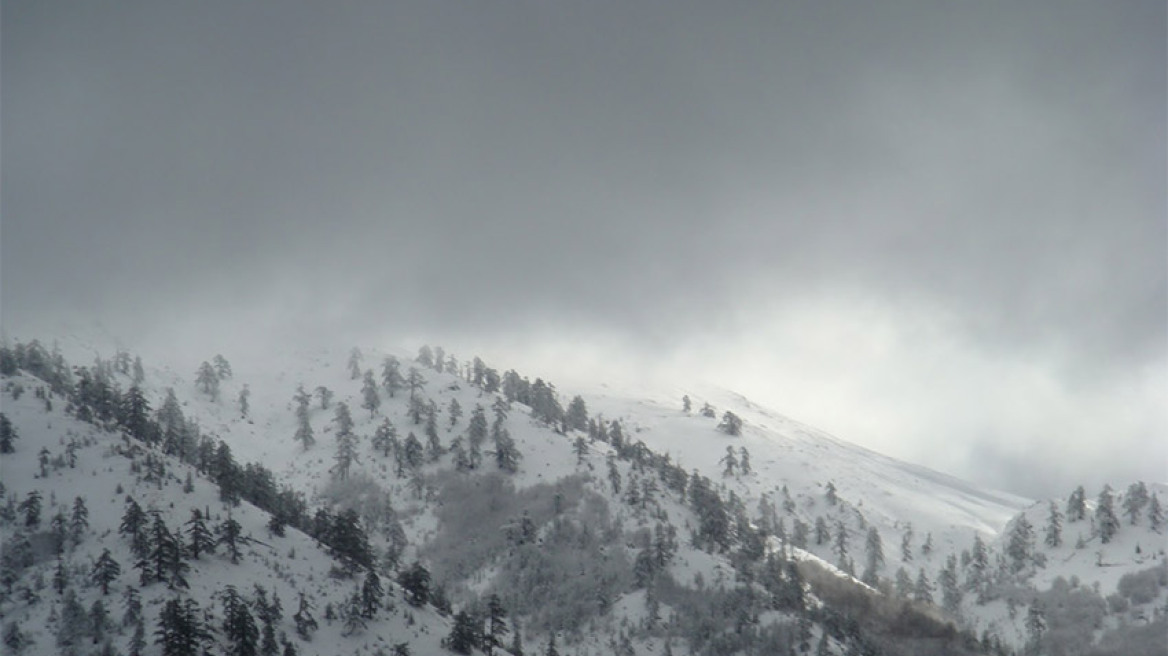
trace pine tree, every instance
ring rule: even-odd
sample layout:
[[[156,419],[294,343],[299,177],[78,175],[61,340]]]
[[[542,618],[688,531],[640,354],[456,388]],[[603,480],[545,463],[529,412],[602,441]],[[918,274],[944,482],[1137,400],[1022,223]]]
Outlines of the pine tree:
[[[257,619],[261,622],[260,631],[260,642],[259,653],[265,656],[276,656],[279,652],[279,645],[277,641],[276,628],[282,618],[282,609],[278,595],[273,591],[273,600],[269,602],[267,596],[267,591],[261,584],[255,584],[253,598],[251,604]]]
[[[1061,531],[1062,525],[1062,516],[1055,502],[1052,500],[1049,504],[1049,510],[1048,521],[1045,532],[1045,544],[1051,548],[1059,547],[1062,543]]]
[[[74,591],[71,587],[66,593],[62,605],[62,609],[56,637],[57,646],[65,653],[75,653],[88,633],[88,618],[84,608],[77,599]]]
[[[1086,513],[1085,490],[1080,484],[1072,493],[1068,499],[1066,510],[1066,518],[1068,522],[1075,522],[1085,519]]]
[[[504,636],[509,632],[506,620],[506,612],[497,594],[491,594],[488,599],[486,630],[483,640],[484,649],[489,656],[495,648],[502,648]]]
[[[131,376],[131,382],[135,385],[140,385],[146,382],[146,368],[142,366],[142,360],[141,356],[134,356],[133,370]]]
[[[380,406],[380,397],[378,393],[378,387],[372,369],[365,371],[362,389],[362,408],[370,411],[370,419],[375,415]]]
[[[1029,609],[1025,623],[1028,636],[1025,653],[1035,655],[1041,654],[1042,638],[1046,630],[1046,624],[1045,615],[1035,602]]]
[[[405,464],[409,469],[414,470],[421,468],[424,463],[424,448],[414,433],[409,432],[403,444],[403,459]]]
[[[875,526],[869,528],[866,538],[866,565],[864,574],[862,579],[866,584],[874,586],[878,583],[878,570],[883,567],[885,562],[880,535]]]
[[[109,594],[109,585],[121,575],[121,566],[112,556],[109,549],[103,549],[102,553],[96,561],[91,572],[91,580],[100,587],[103,596]]]
[[[348,598],[341,610],[341,614],[344,628],[342,635],[348,636],[356,634],[365,630],[368,626],[368,622],[364,614],[360,591],[355,590]]]
[[[342,511],[335,516],[325,542],[329,545],[330,555],[342,562],[347,573],[351,574],[362,568],[369,569],[372,565],[372,552],[367,535],[361,525],[359,516],[356,510],[350,508]]]
[[[514,629],[512,641],[507,650],[512,656],[524,656],[523,642],[519,624],[518,622],[518,618],[512,618],[511,623]],[[667,653],[666,656],[672,656]]]
[[[899,567],[895,575],[895,588],[898,595],[904,598],[910,598],[913,591],[913,582],[907,570],[903,567]]]
[[[42,495],[39,491],[34,489],[27,494],[25,498],[18,506],[18,511],[24,515],[24,525],[27,527],[35,527],[40,525]]]
[[[219,380],[228,380],[232,378],[233,374],[231,366],[227,359],[222,354],[217,354],[212,360],[216,375]]]
[[[424,432],[427,438],[427,456],[431,462],[437,462],[445,452],[441,444],[437,428],[437,410],[433,403],[429,403],[428,407]]]
[[[55,513],[50,523],[50,534],[53,544],[54,552],[58,554],[62,553],[64,548],[68,532],[68,523],[62,507]]]
[[[238,403],[240,407],[240,413],[243,418],[247,418],[249,414],[249,400],[251,392],[249,387],[246,383],[238,394]]]
[[[143,623],[140,619],[134,623],[134,630],[128,645],[128,650],[129,656],[142,656],[146,648],[145,633],[145,628]]]
[[[472,446],[479,446],[486,440],[488,433],[488,423],[485,414],[485,410],[481,404],[476,404],[469,421],[467,436]]]
[[[89,513],[85,501],[82,497],[78,496],[74,500],[72,511],[69,524],[69,535],[74,545],[79,544],[85,532],[89,527],[88,517]]]
[[[810,527],[798,518],[794,518],[790,540],[790,544],[795,547],[801,549],[806,549],[808,545],[808,536]]]
[[[56,559],[56,566],[54,570],[54,574],[52,580],[53,589],[59,594],[64,593],[69,584],[69,577],[65,562],[62,557],[62,554],[58,551]]]
[[[834,549],[839,559],[839,565],[842,570],[847,570],[847,558],[848,552],[847,548],[848,538],[847,531],[842,521],[837,521],[836,528],[836,539]]]
[[[419,370],[415,367],[410,367],[406,377],[406,386],[410,393],[410,400],[415,399],[417,394],[427,382]]]
[[[352,464],[358,460],[357,451],[357,439],[352,431],[354,423],[346,403],[342,402],[337,404],[334,420],[336,427],[336,451],[334,457],[335,464],[331,471],[336,477],[342,480],[347,478]]]
[[[382,367],[382,384],[385,388],[390,398],[394,398],[396,391],[402,388],[405,381],[400,372],[400,362],[396,357],[388,356],[383,360]]]
[[[176,598],[167,601],[159,615],[158,628],[155,632],[156,637],[155,644],[162,645],[162,656],[197,656],[201,653],[203,646],[209,642],[210,634],[200,617],[201,613],[196,602],[192,599],[180,600]]]
[[[495,449],[496,465],[500,470],[510,474],[516,473],[518,469],[518,463],[522,457],[508,431],[504,429],[495,437]]]
[[[396,429],[387,417],[385,418],[375,432],[371,442],[374,448],[381,451],[384,457],[389,457],[391,450],[396,451],[397,447],[397,436]]]
[[[556,646],[556,640],[555,635],[556,634],[552,633],[547,644],[544,654],[544,656],[560,656],[558,650]]]
[[[1128,516],[1131,524],[1135,525],[1143,509],[1149,502],[1149,497],[1147,488],[1145,483],[1141,481],[1129,486],[1123,502],[1124,513]]]
[[[469,655],[480,642],[477,623],[465,610],[461,610],[454,616],[454,624],[444,643],[447,648],[457,654]]]
[[[123,609],[122,626],[126,627],[135,624],[140,624],[142,620],[142,607],[140,593],[138,589],[132,586],[127,586],[123,592]]]
[[[719,463],[724,465],[723,476],[730,476],[734,475],[735,470],[738,466],[738,461],[732,446],[726,446],[726,454],[719,461]]]
[[[362,615],[367,619],[373,619],[377,613],[383,606],[382,597],[385,595],[380,580],[374,568],[370,568],[367,572],[364,582],[362,586],[360,595]]]
[[[245,600],[238,593],[234,585],[227,585],[221,594],[224,611],[224,616],[222,628],[224,637],[230,643],[230,648],[227,653],[233,656],[257,656],[260,636],[258,628]]]
[[[15,452],[14,441],[19,437],[16,430],[10,420],[4,413],[0,413],[0,454],[10,454]]]
[[[147,557],[151,564],[151,571],[155,581],[166,582],[171,589],[178,587],[189,587],[185,577],[190,568],[184,558],[182,545],[167,527],[161,513],[153,510],[151,514],[153,520],[150,531],[150,537],[151,547]]]
[[[1159,533],[1161,528],[1164,524],[1165,516],[1157,495],[1154,491],[1150,498],[1148,517],[1149,515],[1149,527],[1155,532]]]
[[[147,516],[138,503],[131,497],[127,496],[126,509],[123,515],[119,529],[120,534],[130,540],[131,550],[136,557],[144,558],[149,548],[149,539],[146,532]]]
[[[924,603],[933,603],[933,596],[932,594],[933,588],[926,575],[923,566],[919,570],[914,589],[914,600]]]
[[[140,388],[133,386],[127,392],[120,401],[118,409],[118,423],[130,436],[141,441],[150,442],[149,430],[151,425],[150,418],[150,406]],[[218,392],[216,386],[212,400],[216,399]]]
[[[947,559],[945,568],[942,571],[940,577],[940,583],[942,591],[942,601],[944,609],[955,616],[960,610],[960,604],[962,595],[958,585],[957,562],[956,556],[951,554]]]
[[[622,478],[616,460],[615,455],[610,452],[606,457],[606,462],[609,481],[614,495],[620,494],[622,485]],[[692,489],[691,494],[692,497]]]
[[[228,555],[233,564],[238,564],[242,554],[240,548],[246,541],[242,534],[242,527],[230,514],[228,517],[219,524],[217,528],[218,539],[217,544],[225,547]]]
[[[912,562],[912,552],[911,545],[913,537],[913,529],[910,522],[906,527],[905,532],[902,537],[901,546],[901,557],[904,562]]]
[[[207,394],[211,401],[218,401],[220,390],[220,379],[213,366],[209,363],[205,361],[200,366],[196,375],[196,384],[203,393]]]
[[[741,434],[743,422],[735,413],[728,410],[724,412],[722,420],[718,425],[718,429],[731,436],[738,436]]]
[[[971,586],[978,591],[978,602],[983,604],[986,600],[985,595],[985,590],[989,566],[989,558],[986,546],[979,535],[975,533],[973,544],[971,551],[971,560],[970,565],[971,571],[970,582]]]
[[[301,384],[293,398],[296,405],[297,430],[294,436],[294,440],[300,443],[305,452],[315,444],[315,439],[310,420],[310,407],[311,398]],[[327,395],[322,393],[322,404],[331,394]],[[319,391],[324,388],[318,388]]]
[[[450,427],[453,428],[457,423],[463,412],[461,406],[456,398],[452,398],[448,408],[448,414],[450,418]]]
[[[398,584],[402,589],[404,598],[411,606],[418,607],[425,605],[429,601],[430,581],[430,572],[416,560],[413,565],[399,573]]]
[[[1010,558],[1013,571],[1018,572],[1022,570],[1033,553],[1034,537],[1034,531],[1025,514],[1020,514],[1014,522],[1011,528],[1006,547],[1006,555]]]
[[[360,365],[363,357],[359,348],[354,347],[351,351],[347,364],[351,379],[356,380],[361,377],[361,369]]]
[[[838,502],[837,490],[833,482],[829,481],[826,486],[825,491],[825,497],[829,505],[833,506],[837,504]]]
[[[739,448],[739,468],[742,475],[749,475],[752,471],[749,451],[744,446]]]
[[[590,450],[587,442],[583,436],[577,436],[573,445],[573,451],[577,458],[577,466],[583,465]]]
[[[433,368],[434,364],[434,357],[433,352],[428,345],[423,345],[419,350],[417,357],[415,358],[415,362],[427,368]]]
[[[573,397],[567,408],[565,419],[568,428],[574,430],[585,431],[588,427],[588,416],[586,404],[584,399],[578,395]]]
[[[319,404],[321,410],[328,410],[335,393],[326,386],[321,386],[315,387],[314,391],[318,398]]]
[[[822,545],[826,543],[830,540],[830,531],[824,518],[821,516],[816,518],[815,527],[815,541],[816,545]]]
[[[302,640],[310,641],[313,633],[317,630],[318,624],[312,613],[313,606],[308,601],[304,593],[302,591],[299,595],[299,604],[297,612],[293,615],[293,619],[297,633]]]
[[[188,540],[187,547],[187,553],[197,561],[202,553],[213,553],[216,545],[216,539],[207,526],[202,512],[196,508],[192,508],[190,518],[185,526]]]
[[[1120,523],[1114,512],[1114,505],[1110,485],[1105,485],[1098,498],[1095,514],[1095,521],[1102,543],[1106,544],[1110,542],[1119,529]]]

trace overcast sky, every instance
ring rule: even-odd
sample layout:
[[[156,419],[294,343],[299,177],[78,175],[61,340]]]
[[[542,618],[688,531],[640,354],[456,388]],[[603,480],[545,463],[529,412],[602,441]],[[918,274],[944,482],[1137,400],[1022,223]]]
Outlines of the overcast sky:
[[[1145,2],[304,2],[181,2],[53,3],[13,0],[2,7],[0,310],[9,336],[46,335],[64,319],[95,318],[130,345],[149,351],[168,343],[188,354],[288,344],[444,345],[451,351],[560,381],[594,378],[710,381],[860,444],[987,484],[1031,495],[1065,495],[1073,485],[1168,479],[1168,251],[1165,2]]]

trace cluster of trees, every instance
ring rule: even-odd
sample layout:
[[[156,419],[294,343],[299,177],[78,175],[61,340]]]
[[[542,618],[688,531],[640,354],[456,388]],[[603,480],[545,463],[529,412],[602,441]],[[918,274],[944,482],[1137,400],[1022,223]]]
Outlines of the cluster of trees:
[[[1112,540],[1121,528],[1120,512],[1128,517],[1130,525],[1138,525],[1143,518],[1147,520],[1149,528],[1156,532],[1160,532],[1165,523],[1164,511],[1156,493],[1150,494],[1144,482],[1137,482],[1130,485],[1123,497],[1118,512],[1114,493],[1110,485],[1105,485],[1097,497],[1092,518],[1093,530],[1103,544],[1107,544]],[[1069,495],[1065,510],[1066,521],[1072,523],[1087,520],[1086,492],[1080,485]],[[1061,543],[1060,530],[1062,517],[1057,514],[1057,508],[1052,506],[1050,525],[1048,529],[1048,545],[1052,542]]]
[[[270,514],[269,529],[273,535],[283,536],[286,525],[296,527],[322,542],[346,569],[370,564],[368,540],[355,514],[343,512],[335,516],[323,508],[310,517],[303,493],[286,486],[277,487],[273,473],[259,463],[237,464],[228,445],[202,434],[197,423],[185,418],[173,389],[169,389],[161,407],[155,412],[139,386],[134,385],[121,394],[111,372],[121,373],[121,367],[99,359],[93,368],[76,367],[72,377],[63,377],[69,366],[59,356],[48,357],[35,342],[28,346],[2,347],[0,355],[11,374],[22,368],[35,375],[52,374],[64,381],[60,391],[69,398],[69,408],[77,418],[121,430],[126,437],[139,441],[190,464],[218,486],[221,500],[236,506],[244,499]],[[143,582],[163,581],[173,588],[185,585],[185,556],[197,557],[221,544],[234,562],[239,558],[238,546],[244,542],[238,523],[229,517],[220,524],[214,539],[205,527],[207,515],[196,510],[186,528],[187,545],[180,538],[184,533],[169,530],[160,515],[152,515],[152,522],[130,498],[122,526],[128,532]],[[232,377],[230,365],[221,355],[200,369],[208,380],[212,372],[217,381]],[[23,505],[25,516],[39,522],[39,494]],[[321,394],[323,405],[328,405],[328,394]]]
[[[496,649],[504,649],[507,634],[514,633],[514,638],[508,650],[511,654],[522,653],[521,637],[518,631],[512,631],[507,619],[507,613],[498,595],[491,593],[484,608],[478,612],[474,610],[460,610],[454,617],[454,622],[451,632],[442,642],[445,647],[457,654],[469,654],[476,648],[489,655],[494,654]]]
[[[278,595],[273,593],[270,601],[265,587],[257,584],[250,598],[243,595],[232,585],[227,585],[214,594],[222,608],[222,620],[218,622],[209,609],[202,609],[194,599],[176,597],[166,600],[160,612],[154,642],[159,645],[164,656],[193,656],[215,652],[239,656],[295,656],[295,646],[285,638],[278,642],[276,628],[283,619],[283,609]],[[316,620],[304,616],[306,603],[302,595],[300,609],[297,614],[297,626],[309,621],[314,628]]]
[[[221,355],[216,355],[211,362],[206,361],[202,362],[196,373],[196,386],[213,401],[218,401],[220,393],[220,383],[233,377],[231,366],[227,360]],[[246,408],[246,395],[242,400]]]
[[[63,395],[70,391],[74,383],[72,370],[56,346],[50,352],[36,339],[26,343],[17,342],[11,346],[6,342],[0,345],[0,375],[13,376],[22,370],[49,384],[53,392]],[[103,377],[112,378],[114,370],[114,363],[104,362],[99,359],[98,363]],[[140,360],[136,360],[139,364],[136,370],[140,368]]]

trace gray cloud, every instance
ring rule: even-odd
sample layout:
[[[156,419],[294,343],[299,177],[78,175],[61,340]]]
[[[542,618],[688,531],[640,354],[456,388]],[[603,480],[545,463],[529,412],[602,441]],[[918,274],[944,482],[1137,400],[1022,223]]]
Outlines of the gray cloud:
[[[863,299],[889,312],[940,317],[964,350],[995,361],[1035,360],[1070,387],[1128,380],[1147,367],[1165,367],[1168,294],[1164,3],[986,5],[777,3],[604,3],[583,5],[395,3],[121,3],[116,7],[6,3],[3,10],[3,256],[0,271],[6,327],[36,326],[65,311],[101,318],[117,331],[148,338],[211,316],[215,335],[282,331],[289,339],[443,335],[464,344],[561,335],[605,336],[652,360],[680,357],[711,339],[757,345],[768,315],[802,311],[806,298]]]

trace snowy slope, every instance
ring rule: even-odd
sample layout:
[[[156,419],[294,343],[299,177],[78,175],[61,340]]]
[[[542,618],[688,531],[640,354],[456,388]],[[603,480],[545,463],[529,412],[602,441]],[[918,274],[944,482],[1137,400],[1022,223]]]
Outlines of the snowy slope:
[[[723,390],[616,390],[600,385],[581,393],[591,417],[620,422],[626,437],[713,481],[724,493],[740,499],[754,521],[762,521],[760,501],[769,503],[788,536],[797,520],[807,526],[824,519],[833,535],[845,531],[846,559],[839,558],[837,538],[799,548],[773,540],[799,559],[846,577],[835,565],[863,568],[866,537],[874,528],[883,539],[883,561],[876,572],[887,595],[898,568],[937,581],[947,559],[969,549],[975,535],[988,545],[994,559],[1004,552],[1007,523],[1024,510],[1035,527],[1041,527],[1046,504],[987,489],[852,445]],[[350,407],[362,448],[352,476],[366,495],[389,498],[409,544],[401,560],[441,561],[454,530],[446,523],[458,515],[442,505],[449,495],[450,454],[425,466],[415,475],[397,476],[393,460],[373,450],[368,440],[383,420],[390,419],[402,439],[412,431],[424,442],[423,426],[409,420],[406,390],[390,398],[383,389],[375,412],[362,409],[362,381],[349,373],[347,350],[314,349],[253,358],[224,351],[234,369],[214,401],[196,387],[194,372],[199,362],[216,355],[176,352],[175,360],[146,364],[145,392],[153,408],[158,408],[170,387],[181,401],[183,413],[206,433],[229,444],[238,463],[260,462],[274,473],[278,482],[305,493],[311,508],[344,502],[332,480],[334,409],[342,401]],[[707,553],[688,544],[695,517],[685,500],[662,491],[650,506],[631,504],[609,481],[613,467],[625,483],[651,484],[653,475],[615,456],[612,445],[591,439],[582,460],[573,451],[574,432],[562,436],[531,417],[530,408],[515,402],[504,424],[523,456],[518,471],[506,477],[512,498],[534,510],[564,489],[575,505],[568,517],[583,516],[587,498],[603,499],[626,540],[605,555],[631,564],[640,548],[632,536],[662,521],[679,529],[680,548],[667,570],[678,583],[697,589],[732,589],[737,575],[726,556]],[[17,454],[5,458],[1,472],[9,494],[22,494],[35,487],[104,499],[92,509],[95,538],[77,547],[76,559],[92,559],[101,548],[121,549],[125,584],[134,577],[116,530],[124,499],[109,492],[127,476],[125,460],[109,451],[121,439],[63,415],[59,405],[46,414],[42,401],[28,393],[16,402],[5,393],[2,406],[22,435]],[[199,565],[190,594],[213,607],[212,593],[230,579],[243,591],[258,583],[279,592],[289,616],[297,592],[309,588],[320,620],[325,603],[342,604],[355,582],[329,579],[330,561],[310,538],[292,530],[273,547],[253,546],[252,566],[238,567],[214,561]],[[1065,546],[1049,550],[1044,567],[1037,568],[1024,585],[1042,591],[1060,576],[1113,591],[1123,575],[1164,562],[1162,536],[1128,529],[1108,547],[1075,549],[1077,525],[1069,524]],[[357,650],[407,641],[416,653],[446,653],[438,643],[450,630],[450,620],[428,610],[407,612],[398,598],[398,610],[358,635],[342,636],[339,622],[322,626],[313,642],[299,645],[300,653],[333,653],[336,644]],[[660,634],[650,630],[645,590],[622,589],[611,602],[611,612],[574,638],[576,654],[613,654],[615,635],[651,652],[664,648]],[[440,441],[445,445],[465,433],[471,410],[481,404],[490,420],[497,395],[485,393],[454,374],[424,369],[424,396],[438,408]],[[221,509],[212,484],[201,480],[189,496],[177,490],[188,466],[174,463],[170,482],[161,489],[130,480],[125,492],[166,511],[173,524],[184,522],[191,508]],[[1001,598],[979,605],[966,593],[958,613],[963,624],[1021,647],[1026,639],[1023,618]],[[448,565],[434,562],[457,607],[498,589],[507,560],[503,553],[486,556],[469,575],[454,578]],[[35,478],[36,443],[59,453],[68,433],[93,436],[97,443],[82,450],[78,467],[54,470],[48,479]],[[336,394],[326,409],[315,399],[309,416],[318,444],[307,452],[292,439],[296,429],[293,395],[301,384],[308,393],[323,385]],[[59,348],[77,364],[112,355],[108,339],[62,338]],[[244,504],[237,516],[251,534],[269,544],[263,513]],[[752,472],[725,473],[722,461],[728,447],[749,452]],[[742,435],[732,437],[717,429],[718,419],[728,409],[744,420]],[[384,352],[365,348],[359,364],[379,379]],[[44,606],[12,606],[44,627]],[[551,635],[532,619],[531,642],[540,644]],[[491,530],[502,532],[517,525],[522,509]],[[237,397],[245,387],[250,392],[247,417],[242,414]],[[414,365],[413,354],[398,353],[403,373]],[[1101,624],[1096,636],[1121,622],[1114,614]],[[707,402],[716,409],[716,419],[697,412]],[[36,640],[42,648],[53,641],[46,628]],[[658,621],[667,622],[674,610],[665,602]],[[453,419],[447,410],[455,400],[464,414]],[[152,591],[151,603],[160,604],[168,592]],[[694,409],[683,412],[681,398],[688,393]],[[564,406],[575,390],[559,390]],[[829,482],[839,500],[827,500]],[[375,546],[384,546],[384,536],[374,535]],[[828,641],[830,652],[845,646]]]

